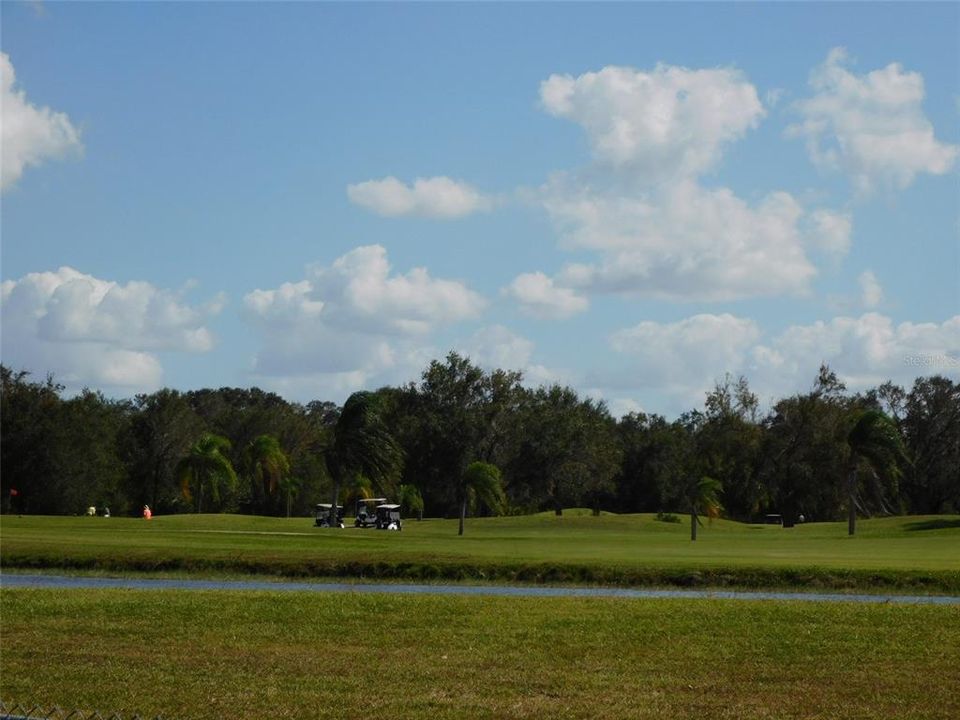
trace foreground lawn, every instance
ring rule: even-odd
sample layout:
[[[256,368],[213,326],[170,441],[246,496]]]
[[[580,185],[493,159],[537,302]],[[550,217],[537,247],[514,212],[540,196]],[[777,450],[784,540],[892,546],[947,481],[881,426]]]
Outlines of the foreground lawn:
[[[954,718],[960,716],[960,612],[959,608],[743,601],[490,598],[241,592],[3,590],[1,697],[6,701],[168,717],[237,718],[366,717],[371,712],[394,718],[648,718],[671,717],[750,718]]]
[[[812,523],[790,529],[717,521],[704,526],[696,543],[689,542],[689,525],[658,522],[648,515],[591,515],[584,511],[569,511],[559,518],[549,514],[521,517],[469,519],[465,537],[456,536],[456,520],[407,521],[401,533],[365,529],[325,530],[313,527],[312,520],[220,515],[184,515],[156,517],[151,521],[127,518],[4,517],[0,526],[0,558],[5,567],[248,572],[300,576],[347,576],[584,582],[737,584],[746,586],[895,587],[960,592],[960,516],[902,517],[859,521],[857,536],[847,537],[845,523]]]

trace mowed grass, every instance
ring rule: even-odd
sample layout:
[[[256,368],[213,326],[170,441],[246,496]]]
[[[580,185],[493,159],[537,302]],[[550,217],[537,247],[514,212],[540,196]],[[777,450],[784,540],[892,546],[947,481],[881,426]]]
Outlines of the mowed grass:
[[[958,718],[960,709],[960,608],[758,601],[517,598],[301,593],[2,589],[3,633],[0,693],[4,701],[173,718],[301,718],[305,717],[478,718]]]
[[[719,520],[704,525],[696,542],[690,542],[688,520],[678,524],[655,521],[651,515],[593,515],[580,509],[557,517],[550,513],[531,516],[469,519],[464,537],[456,536],[456,520],[407,520],[401,533],[349,527],[343,530],[314,528],[311,517],[291,519],[224,515],[182,515],[154,517],[151,521],[129,518],[4,516],[0,525],[0,558],[5,567],[244,572],[299,576],[345,576],[625,583],[678,582],[756,586],[810,585],[824,587],[905,586],[952,592],[960,591],[960,516],[906,517],[860,520],[856,537],[847,537],[845,523],[810,523],[789,529]]]

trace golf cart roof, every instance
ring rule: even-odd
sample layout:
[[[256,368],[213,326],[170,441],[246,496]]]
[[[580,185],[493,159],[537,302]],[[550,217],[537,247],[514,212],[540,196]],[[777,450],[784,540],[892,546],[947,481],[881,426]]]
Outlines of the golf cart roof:
[[[329,503],[319,503],[315,505],[317,509],[330,509],[333,505]],[[340,508],[339,504],[337,507]]]
[[[385,504],[377,506],[377,509],[385,509],[390,510],[399,509],[401,505],[395,504]]]
[[[361,502],[369,504],[372,503],[384,503],[386,500],[386,498],[359,498],[357,502]]]

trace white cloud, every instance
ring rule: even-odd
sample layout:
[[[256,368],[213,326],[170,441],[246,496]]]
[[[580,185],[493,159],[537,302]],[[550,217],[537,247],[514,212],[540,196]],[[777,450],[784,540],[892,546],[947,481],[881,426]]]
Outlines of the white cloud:
[[[296,283],[284,283],[276,290],[264,290],[256,289],[246,295],[244,301],[246,307],[254,317],[264,322],[285,324],[295,322],[299,319],[307,319],[319,316],[324,307],[324,301],[311,299],[313,288],[309,281],[304,280]]]
[[[494,370],[498,369],[522,372],[523,384],[528,387],[536,387],[558,383],[565,384],[572,380],[569,372],[532,362],[535,346],[532,341],[511,331],[502,325],[494,325],[479,329],[460,347],[459,351],[485,370]]]
[[[375,381],[376,373],[358,370],[339,373],[305,374],[287,376],[251,374],[250,381],[257,386],[276,393],[285,398],[300,402],[309,402],[313,400],[322,400],[343,403],[351,393],[359,390],[380,387],[384,385]],[[408,379],[416,377],[412,375]]]
[[[347,192],[350,201],[382,216],[417,216],[444,219],[460,218],[476,212],[489,210],[492,206],[492,200],[469,185],[446,177],[417,178],[411,187],[391,176],[380,180],[374,180],[348,185]]]
[[[944,174],[952,168],[960,148],[936,141],[933,127],[921,109],[925,92],[923,77],[918,73],[905,71],[899,63],[893,63],[864,75],[856,75],[847,70],[848,58],[843,48],[834,48],[823,64],[814,70],[810,79],[813,96],[796,104],[803,121],[788,128],[787,135],[806,138],[808,153],[814,162],[822,167],[845,170],[860,193],[867,193],[879,186],[889,188],[904,188],[910,185],[919,173]]]
[[[337,259],[330,268],[315,266],[310,269],[310,279],[317,298],[328,305],[327,316],[354,326],[369,326],[376,332],[392,331],[404,334],[429,332],[434,326],[477,317],[485,306],[483,298],[458,281],[431,278],[425,268],[414,268],[406,274],[391,276],[386,251],[381,245],[359,247]]]
[[[567,318],[586,310],[589,304],[588,300],[569,288],[557,286],[552,279],[541,272],[520,274],[504,292],[518,301],[524,313],[542,319],[558,319]]]
[[[888,317],[873,312],[857,317],[836,317],[831,320],[792,326],[771,337],[762,332],[753,320],[727,315],[698,315],[673,323],[644,322],[613,334],[610,346],[627,360],[627,370],[602,378],[593,378],[594,384],[606,387],[605,397],[623,397],[625,390],[634,390],[640,398],[657,398],[673,415],[702,405],[704,395],[725,373],[743,374],[764,402],[809,390],[821,363],[827,363],[854,392],[874,387],[889,379],[908,387],[917,376],[939,373],[960,378],[960,315],[939,323],[895,323]]]
[[[808,389],[821,362],[829,363],[851,390],[862,390],[889,380],[908,385],[918,376],[937,373],[960,377],[960,316],[955,316],[940,324],[905,322],[895,325],[891,318],[875,313],[867,313],[859,317],[838,317],[829,321],[789,327],[767,345],[759,345],[752,351],[755,374],[769,391],[781,394]]]
[[[779,104],[786,94],[786,90],[782,88],[774,88],[767,91],[764,96],[765,105],[769,108],[774,108]]]
[[[861,288],[861,301],[864,307],[869,308],[874,308],[879,305],[883,298],[883,290],[878,280],[872,271],[866,270],[859,276],[858,281]]]
[[[843,214],[823,209],[819,209],[809,214],[809,227],[807,232],[810,243],[833,258],[838,259],[846,255],[851,245],[852,217],[848,214]]]
[[[79,131],[74,127],[66,114],[54,111],[47,107],[39,108],[27,101],[25,91],[16,87],[15,71],[7,53],[0,53],[0,141],[2,149],[2,161],[0,165],[0,189],[6,190],[13,186],[21,176],[27,166],[37,166],[49,159],[55,159],[82,148]]]
[[[206,352],[213,348],[213,336],[204,323],[223,306],[219,298],[206,307],[195,308],[185,304],[179,293],[157,288],[146,282],[131,282],[124,285],[85,274],[68,267],[63,267],[55,272],[31,273],[18,280],[6,280],[2,286],[3,360],[8,365],[37,372],[52,372],[72,389],[85,385],[116,388],[128,392],[154,389],[162,379],[162,368],[154,353],[158,351]]]
[[[545,188],[544,204],[569,248],[599,250],[600,256],[598,263],[568,265],[556,280],[560,286],[585,292],[635,294],[674,300],[727,300],[746,297],[804,293],[817,271],[805,253],[805,247],[818,232],[802,230],[803,207],[789,194],[781,192],[771,193],[756,206],[750,206],[726,188],[705,189],[693,182],[677,183],[650,197],[617,192],[570,189],[555,181]]]
[[[635,326],[618,331],[611,338],[611,348],[629,357],[637,386],[658,388],[692,397],[697,396],[712,385],[715,379],[725,371],[743,367],[749,355],[750,348],[761,338],[760,329],[754,321],[725,314],[717,315],[701,314],[673,323],[641,322]]]
[[[765,113],[754,86],[737,70],[728,68],[693,70],[660,64],[650,72],[612,66],[577,77],[554,75],[541,84],[541,99],[548,112],[579,122],[588,135],[596,162],[584,172],[554,175],[541,189],[541,200],[568,249],[597,251],[598,257],[566,266],[555,278],[525,276],[528,295],[564,292],[582,294],[613,293],[673,300],[723,301],[746,298],[807,293],[817,269],[807,254],[813,248],[836,258],[846,253],[850,245],[851,217],[825,209],[809,210],[787,192],[771,192],[757,202],[746,202],[726,187],[704,188],[698,177],[718,164],[725,148],[759,123]]]
[[[631,398],[613,398],[608,401],[608,407],[612,416],[616,418],[621,418],[628,414],[633,413],[639,414],[645,412],[643,406],[638,402]],[[602,397],[602,393],[599,397]]]
[[[473,334],[459,351],[481,367],[488,370],[498,369],[522,372],[524,386],[533,388],[553,384],[569,384],[572,379],[570,372],[532,362],[535,346],[532,341],[514,333],[502,325],[495,325],[482,328]]]
[[[435,354],[425,343],[432,332],[441,327],[478,317],[486,306],[483,298],[458,281],[432,278],[425,268],[416,268],[405,274],[392,274],[384,247],[376,245],[356,248],[327,266],[310,266],[306,279],[270,290],[255,290],[244,297],[246,318],[260,330],[264,345],[254,360],[253,373],[271,386],[326,388],[339,394],[344,388],[355,390],[370,382],[391,382],[413,378]]]
[[[596,160],[618,166],[629,166],[638,176],[650,181],[696,176],[712,168],[719,159],[725,145],[741,137],[749,129],[756,126],[765,113],[754,86],[737,69],[725,68],[695,70],[660,64],[648,72],[626,67],[608,66],[597,72],[588,72],[575,78],[569,75],[553,75],[541,84],[540,95],[543,106],[553,115],[570,119],[585,127]]]
[[[494,325],[482,328],[473,334],[466,344],[463,352],[480,366],[489,369],[522,370],[528,366],[534,350],[534,343],[526,338],[518,335],[501,325]]]

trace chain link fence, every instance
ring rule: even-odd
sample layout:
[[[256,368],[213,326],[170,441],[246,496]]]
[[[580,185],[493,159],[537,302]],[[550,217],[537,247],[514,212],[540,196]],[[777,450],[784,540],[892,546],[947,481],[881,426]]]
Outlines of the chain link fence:
[[[127,715],[116,713],[104,714],[98,711],[82,711],[78,709],[69,710],[57,706],[49,707],[38,705],[15,703],[6,703],[0,699],[0,720],[174,720],[160,716],[145,716],[135,713]]]

